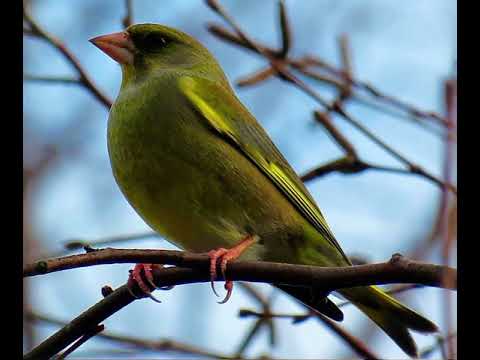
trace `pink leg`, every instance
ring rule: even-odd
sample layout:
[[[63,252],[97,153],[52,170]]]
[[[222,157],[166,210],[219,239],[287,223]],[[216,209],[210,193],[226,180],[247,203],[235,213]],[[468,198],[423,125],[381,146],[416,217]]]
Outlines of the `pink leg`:
[[[229,299],[233,290],[233,281],[227,280],[225,275],[228,262],[236,259],[250,246],[258,240],[255,236],[248,236],[243,239],[236,245],[229,249],[221,248],[214,250],[210,251],[208,254],[210,258],[210,268],[211,286],[214,293],[218,296],[214,286],[214,282],[217,276],[217,261],[220,260],[220,264],[223,277],[225,280],[225,290],[227,290],[227,293],[224,299],[219,303],[221,304],[226,303]]]
[[[137,284],[144,294],[148,296],[153,300],[157,302],[161,302],[152,295],[151,296],[151,292],[157,288],[154,282],[152,271],[160,266],[156,264],[136,264],[133,270],[131,270],[130,278],[129,280]]]

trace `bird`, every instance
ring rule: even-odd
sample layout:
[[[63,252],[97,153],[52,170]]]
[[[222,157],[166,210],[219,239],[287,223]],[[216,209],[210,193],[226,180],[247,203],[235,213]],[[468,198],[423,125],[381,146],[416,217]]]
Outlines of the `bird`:
[[[224,274],[229,262],[239,259],[332,267],[344,267],[353,265],[337,241],[316,202],[299,177],[256,119],[237,97],[220,65],[208,49],[193,37],[179,30],[160,24],[132,24],[122,31],[92,38],[91,42],[121,66],[122,78],[119,93],[110,110],[107,129],[107,146],[113,175],[122,193],[141,218],[152,228],[182,250],[209,254],[212,283],[217,277],[217,264]],[[375,286],[365,286],[337,290],[341,295],[350,301],[376,324],[409,356],[417,356],[417,347],[409,331],[430,333],[439,331],[436,325]],[[337,321],[343,320],[343,314],[325,294],[319,291],[292,286],[273,284],[311,308]],[[131,274],[142,290],[149,294],[154,264],[137,264]],[[232,281],[225,280],[227,295],[223,302],[229,299],[233,286]]]

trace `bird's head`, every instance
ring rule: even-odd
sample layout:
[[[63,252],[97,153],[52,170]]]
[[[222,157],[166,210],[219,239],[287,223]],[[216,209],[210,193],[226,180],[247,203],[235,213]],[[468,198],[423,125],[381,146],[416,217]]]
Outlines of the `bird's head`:
[[[178,30],[158,24],[135,24],[120,32],[100,36],[90,39],[92,43],[121,65],[124,76],[138,78],[159,70],[201,69],[212,65],[218,67],[215,60],[205,47],[192,37]]]

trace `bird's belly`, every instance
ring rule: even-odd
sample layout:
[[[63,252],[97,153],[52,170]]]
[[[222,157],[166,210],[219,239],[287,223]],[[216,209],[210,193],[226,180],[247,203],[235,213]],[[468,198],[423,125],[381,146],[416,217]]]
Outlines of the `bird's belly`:
[[[132,140],[137,136],[131,133],[127,136],[121,131],[109,128],[109,151],[114,175],[123,193],[140,216],[155,230],[166,237],[169,241],[186,250],[198,252],[203,252],[220,247],[231,247],[247,235],[258,235],[261,239],[243,258],[265,258],[265,253],[275,253],[275,249],[283,249],[282,254],[294,254],[285,250],[285,246],[295,248],[290,239],[302,237],[302,224],[304,220],[272,183],[247,159],[235,149],[203,128],[198,128],[193,132],[186,131],[175,134],[175,144],[169,143],[172,134],[141,133],[141,141]],[[268,259],[291,261],[272,255]]]

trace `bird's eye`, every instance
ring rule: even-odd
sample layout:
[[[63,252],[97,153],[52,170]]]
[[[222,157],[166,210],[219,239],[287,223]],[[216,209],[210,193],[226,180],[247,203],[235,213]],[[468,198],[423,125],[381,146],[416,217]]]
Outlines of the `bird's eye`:
[[[157,50],[166,46],[168,42],[165,37],[159,35],[154,33],[150,33],[143,39],[142,44],[144,48],[153,51]]]

